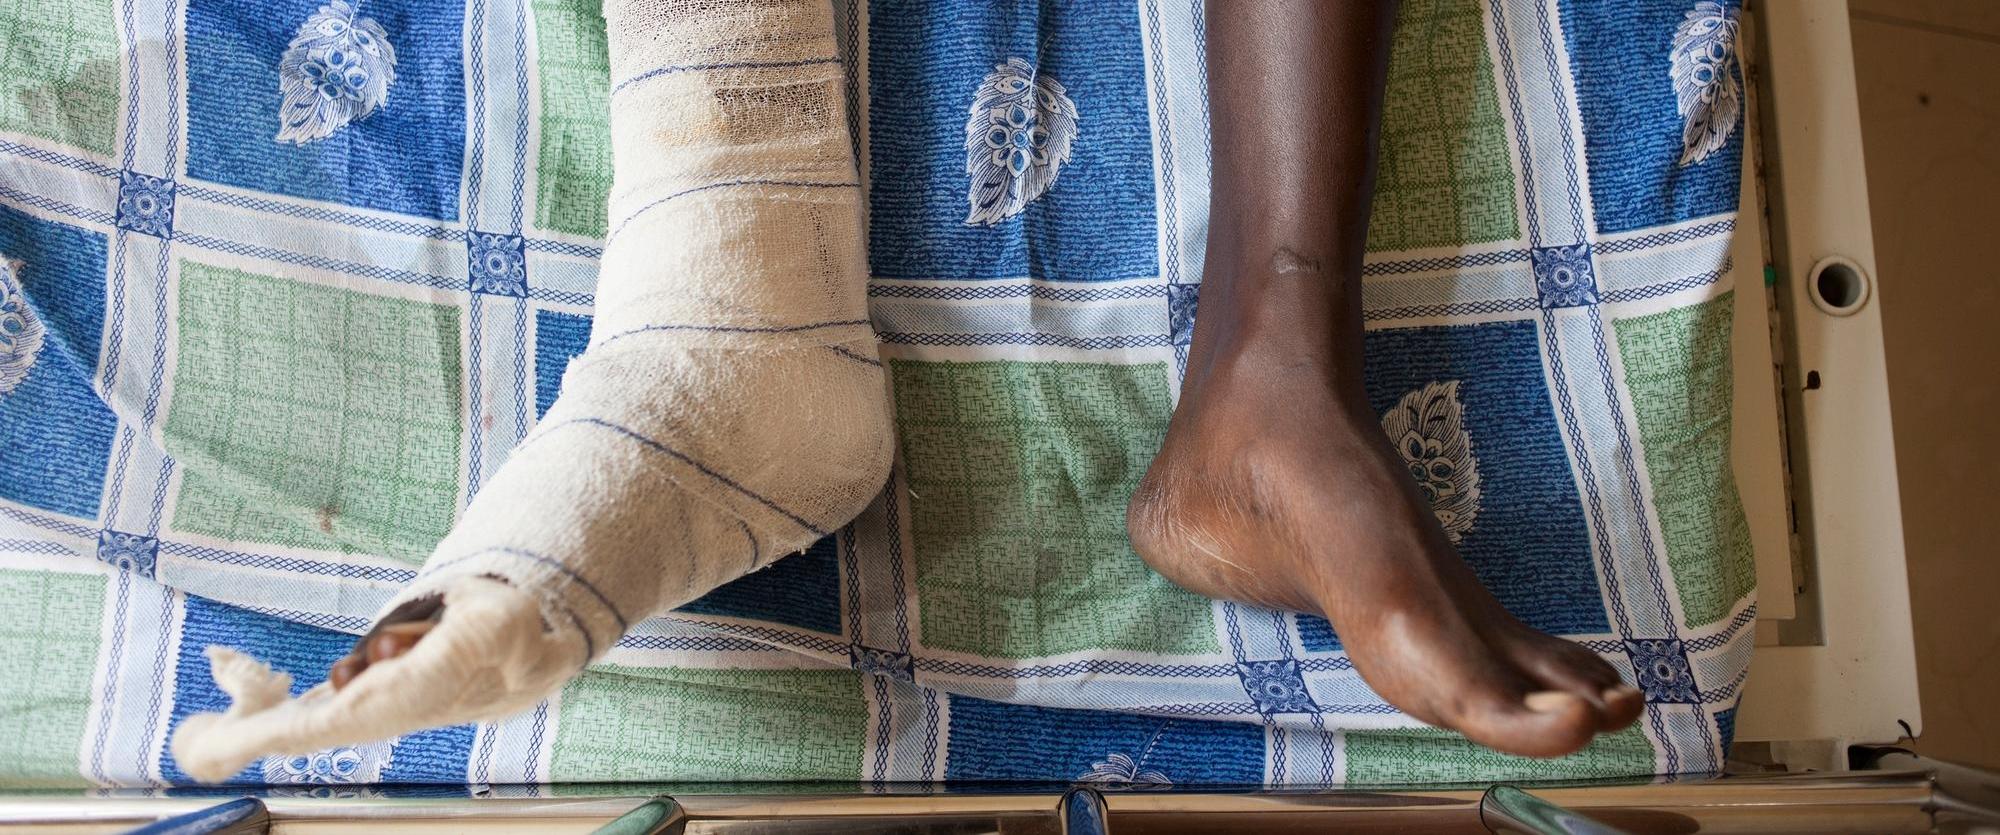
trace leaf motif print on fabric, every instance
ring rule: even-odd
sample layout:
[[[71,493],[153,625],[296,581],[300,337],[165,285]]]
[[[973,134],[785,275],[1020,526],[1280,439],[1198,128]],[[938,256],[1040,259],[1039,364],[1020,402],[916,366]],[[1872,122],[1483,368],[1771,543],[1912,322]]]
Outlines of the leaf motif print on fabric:
[[[6,395],[25,381],[43,346],[44,326],[29,305],[17,276],[18,263],[0,256],[0,396]]]
[[[1700,0],[1676,29],[1671,52],[1671,73],[1679,112],[1684,119],[1682,167],[1700,162],[1722,147],[1734,132],[1742,111],[1742,95],[1737,77],[1735,50],[1739,25],[1729,10],[1713,0]]]
[[[380,776],[392,759],[395,739],[361,746],[340,746],[304,755],[267,757],[262,761],[260,771],[266,783],[274,785],[291,784],[361,784],[379,782]]]
[[[307,19],[301,26],[280,59],[278,68],[282,98],[277,141],[301,145],[327,137],[352,122],[363,118],[386,104],[389,88],[395,79],[395,53],[382,26],[371,18],[358,17],[355,7],[346,0],[332,0]]]
[[[1062,165],[1069,161],[1078,126],[1077,108],[1062,84],[1019,58],[1010,58],[985,77],[975,92],[965,131],[966,171],[970,178],[966,225],[991,225],[1015,215],[1054,186]]]
[[[1112,786],[1129,786],[1166,788],[1172,786],[1172,780],[1158,770],[1140,770],[1133,758],[1126,753],[1109,753],[1106,760],[1091,763],[1093,768],[1076,778],[1077,782],[1090,783]]]
[[[1450,540],[1456,545],[1471,528],[1480,507],[1480,479],[1469,433],[1462,426],[1462,406],[1457,398],[1458,380],[1431,383],[1404,396],[1382,419],[1383,428],[1405,462],[1408,470],[1432,505],[1433,511]]]

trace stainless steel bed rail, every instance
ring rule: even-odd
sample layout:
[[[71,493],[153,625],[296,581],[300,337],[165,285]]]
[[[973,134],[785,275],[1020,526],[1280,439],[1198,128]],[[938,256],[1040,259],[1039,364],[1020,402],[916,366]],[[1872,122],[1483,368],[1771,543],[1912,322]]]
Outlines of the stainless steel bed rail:
[[[1628,835],[1627,831],[1602,823],[1591,817],[1535,796],[1514,786],[1496,785],[1484,793],[1480,805],[1481,823],[1494,832],[1519,832],[1528,835]]]
[[[1633,832],[1723,832],[1910,833],[1934,831],[1936,812],[1960,801],[1941,795],[1933,769],[1827,774],[1777,774],[1630,785],[1528,786],[1531,797],[1603,826]],[[1105,832],[1134,833],[1217,831],[1384,831],[1487,832],[1533,825],[1480,814],[1488,786],[1462,788],[1286,790],[1103,791],[1082,799],[1070,818],[1101,800]],[[894,786],[863,791],[786,794],[785,786],[765,786],[763,793],[703,793],[746,789],[676,785],[668,792],[688,816],[687,833],[914,832],[1062,833],[1066,790],[1007,791],[1003,786],[973,792],[924,786]],[[495,787],[480,796],[410,797],[388,788],[371,797],[309,797],[262,791],[274,832],[336,831],[375,825],[411,831],[509,825],[524,830],[589,832],[660,796],[652,787]],[[64,828],[73,831],[115,831],[216,804],[230,795],[175,796],[172,792],[104,790],[83,794],[0,794],[0,829]]]

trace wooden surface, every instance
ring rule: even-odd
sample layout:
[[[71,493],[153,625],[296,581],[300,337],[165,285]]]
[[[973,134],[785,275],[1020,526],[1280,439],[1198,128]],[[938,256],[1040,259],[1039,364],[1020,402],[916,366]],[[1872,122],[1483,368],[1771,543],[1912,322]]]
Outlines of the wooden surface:
[[[2000,3],[1989,0],[1852,0],[1850,11],[1887,355],[1924,724],[1917,748],[1929,756],[2000,767],[2000,544],[1990,521],[2000,500]]]

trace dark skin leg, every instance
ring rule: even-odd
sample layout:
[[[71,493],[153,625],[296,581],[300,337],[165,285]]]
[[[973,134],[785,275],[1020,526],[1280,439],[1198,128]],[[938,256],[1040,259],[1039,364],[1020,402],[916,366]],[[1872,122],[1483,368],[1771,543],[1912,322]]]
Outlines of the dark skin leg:
[[[1527,628],[1504,610],[1460,559],[1365,400],[1362,385],[1361,269],[1394,4],[1388,0],[1229,0],[1210,4],[1207,17],[1213,148],[1210,232],[1197,324],[1182,393],[1163,447],[1132,500],[1127,523],[1136,551],[1165,576],[1202,595],[1324,615],[1332,621],[1359,673],[1382,697],[1411,715],[1503,752],[1552,757],[1580,750],[1597,734],[1632,724],[1643,708],[1642,697],[1591,651]]]

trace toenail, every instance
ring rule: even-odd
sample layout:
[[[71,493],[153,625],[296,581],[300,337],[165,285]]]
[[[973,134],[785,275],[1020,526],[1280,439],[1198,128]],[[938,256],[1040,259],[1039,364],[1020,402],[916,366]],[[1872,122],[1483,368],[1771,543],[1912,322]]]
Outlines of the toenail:
[[[1577,701],[1577,697],[1569,693],[1560,691],[1540,691],[1527,694],[1523,701],[1530,710],[1537,712],[1552,712],[1566,708],[1572,703]]]
[[[386,660],[401,656],[417,643],[412,636],[391,632],[385,632],[372,639],[369,648],[374,660]]]
[[[1607,701],[1636,698],[1642,695],[1638,689],[1629,685],[1622,684],[1606,689],[1603,693],[1603,698]]]

